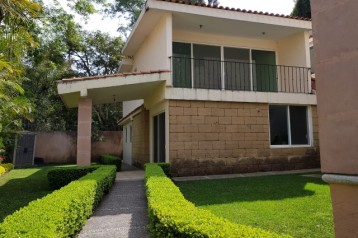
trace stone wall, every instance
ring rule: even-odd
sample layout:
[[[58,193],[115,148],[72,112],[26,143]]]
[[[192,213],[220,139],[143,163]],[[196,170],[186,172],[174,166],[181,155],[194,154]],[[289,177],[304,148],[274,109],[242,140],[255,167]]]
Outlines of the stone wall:
[[[132,124],[132,161],[133,165],[140,167],[143,167],[145,163],[147,163],[150,161],[149,156],[149,111],[143,109],[143,111],[139,114],[134,117]]]
[[[57,131],[55,132],[36,132],[35,156],[43,159],[45,163],[49,164],[54,163],[58,164],[69,163],[76,163],[76,144],[77,146],[76,137],[76,133],[62,132]],[[96,142],[92,142],[91,147],[91,161],[97,161],[100,155],[105,154],[122,155],[122,131],[106,131],[100,133],[104,140]]]
[[[277,149],[270,148],[269,135],[269,131],[268,104],[248,103],[215,102],[193,101],[176,101],[174,100],[169,102],[170,127],[170,149],[169,147],[170,161],[174,175],[182,176],[189,175],[221,174],[226,173],[242,173],[262,171],[269,171],[288,170],[308,168],[319,168],[320,164],[319,161],[317,113],[316,107],[312,107],[313,126],[314,146],[307,148],[283,148]]]

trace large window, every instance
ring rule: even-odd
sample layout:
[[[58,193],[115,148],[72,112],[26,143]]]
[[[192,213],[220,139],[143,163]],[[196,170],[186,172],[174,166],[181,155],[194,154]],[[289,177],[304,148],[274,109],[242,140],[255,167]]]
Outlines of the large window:
[[[207,45],[186,43],[173,42],[173,56],[172,60],[173,66],[173,83],[174,87],[189,88],[218,89],[222,89],[231,90],[277,92],[276,52],[268,51]]]
[[[270,139],[271,145],[275,146],[284,145],[291,145],[295,146],[304,145],[309,145],[310,143],[308,116],[308,110],[306,106],[298,106],[276,105],[270,105],[269,108],[270,132]]]

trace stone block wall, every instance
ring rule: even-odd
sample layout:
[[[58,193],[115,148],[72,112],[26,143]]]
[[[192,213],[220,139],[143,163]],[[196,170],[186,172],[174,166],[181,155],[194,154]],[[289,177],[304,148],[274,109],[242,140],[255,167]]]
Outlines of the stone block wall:
[[[147,163],[150,161],[149,156],[149,111],[144,109],[143,109],[143,111],[134,117],[132,124],[132,161],[133,165],[140,167],[143,167],[145,163]]]
[[[214,174],[233,173],[242,173],[262,171],[269,171],[288,170],[308,168],[319,168],[318,129],[316,107],[312,107],[313,133],[314,147],[296,148],[270,148],[269,131],[269,105],[257,103],[214,102],[202,101],[186,101],[170,100],[169,105],[170,124],[169,137],[170,144],[169,151],[170,161],[174,175],[181,176]]]

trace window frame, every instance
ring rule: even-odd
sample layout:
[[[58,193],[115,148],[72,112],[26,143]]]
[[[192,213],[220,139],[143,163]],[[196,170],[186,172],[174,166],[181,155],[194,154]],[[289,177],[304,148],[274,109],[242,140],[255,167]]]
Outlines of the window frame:
[[[278,56],[277,49],[273,48],[248,47],[247,46],[227,45],[215,43],[199,42],[193,41],[177,40],[173,39],[172,42],[172,46],[174,42],[175,43],[179,43],[188,44],[191,46],[191,59],[195,58],[194,57],[193,48],[195,44],[200,45],[202,45],[220,47],[221,55],[221,61],[223,65],[223,63],[225,60],[224,48],[230,48],[245,49],[249,50],[249,54],[250,54],[249,58],[250,68],[250,91],[253,91],[253,69],[252,65],[253,63],[252,56],[252,52],[253,50],[262,51],[270,51],[275,53],[275,56],[276,66],[278,61]],[[222,65],[221,72],[222,79],[221,90],[229,90],[225,88],[225,69]],[[191,60],[191,81],[192,85],[191,89],[195,89],[194,84],[194,62],[195,61]],[[172,50],[172,56],[173,54],[173,48]],[[173,67],[172,63],[171,64]]]
[[[268,119],[268,129],[269,133],[268,137],[269,143],[270,148],[274,149],[277,148],[277,149],[282,148],[303,148],[312,147],[313,145],[313,130],[312,117],[312,113],[311,106],[309,105],[289,104],[269,104],[269,106],[271,105],[284,106],[286,107],[287,119],[288,134],[288,138],[289,144],[285,145],[271,145],[271,137],[270,116],[270,111],[269,109],[267,113]],[[306,107],[307,132],[309,136],[308,140],[308,144],[292,145],[291,131],[290,110],[290,106],[302,106]]]

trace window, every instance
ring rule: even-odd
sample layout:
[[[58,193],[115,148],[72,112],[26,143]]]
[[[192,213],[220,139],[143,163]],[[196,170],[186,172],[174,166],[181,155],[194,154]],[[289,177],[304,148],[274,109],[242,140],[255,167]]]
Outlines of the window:
[[[301,145],[309,145],[310,143],[309,129],[308,116],[308,111],[306,106],[297,106],[275,105],[270,105],[269,108],[270,132],[270,142],[272,146],[281,145],[294,145],[292,146]]]
[[[276,55],[274,51],[269,51],[207,45],[187,43],[173,42],[173,56],[172,61],[173,83],[173,87],[188,88],[217,89],[238,90],[249,91],[251,90],[269,92],[277,92],[277,77]]]

